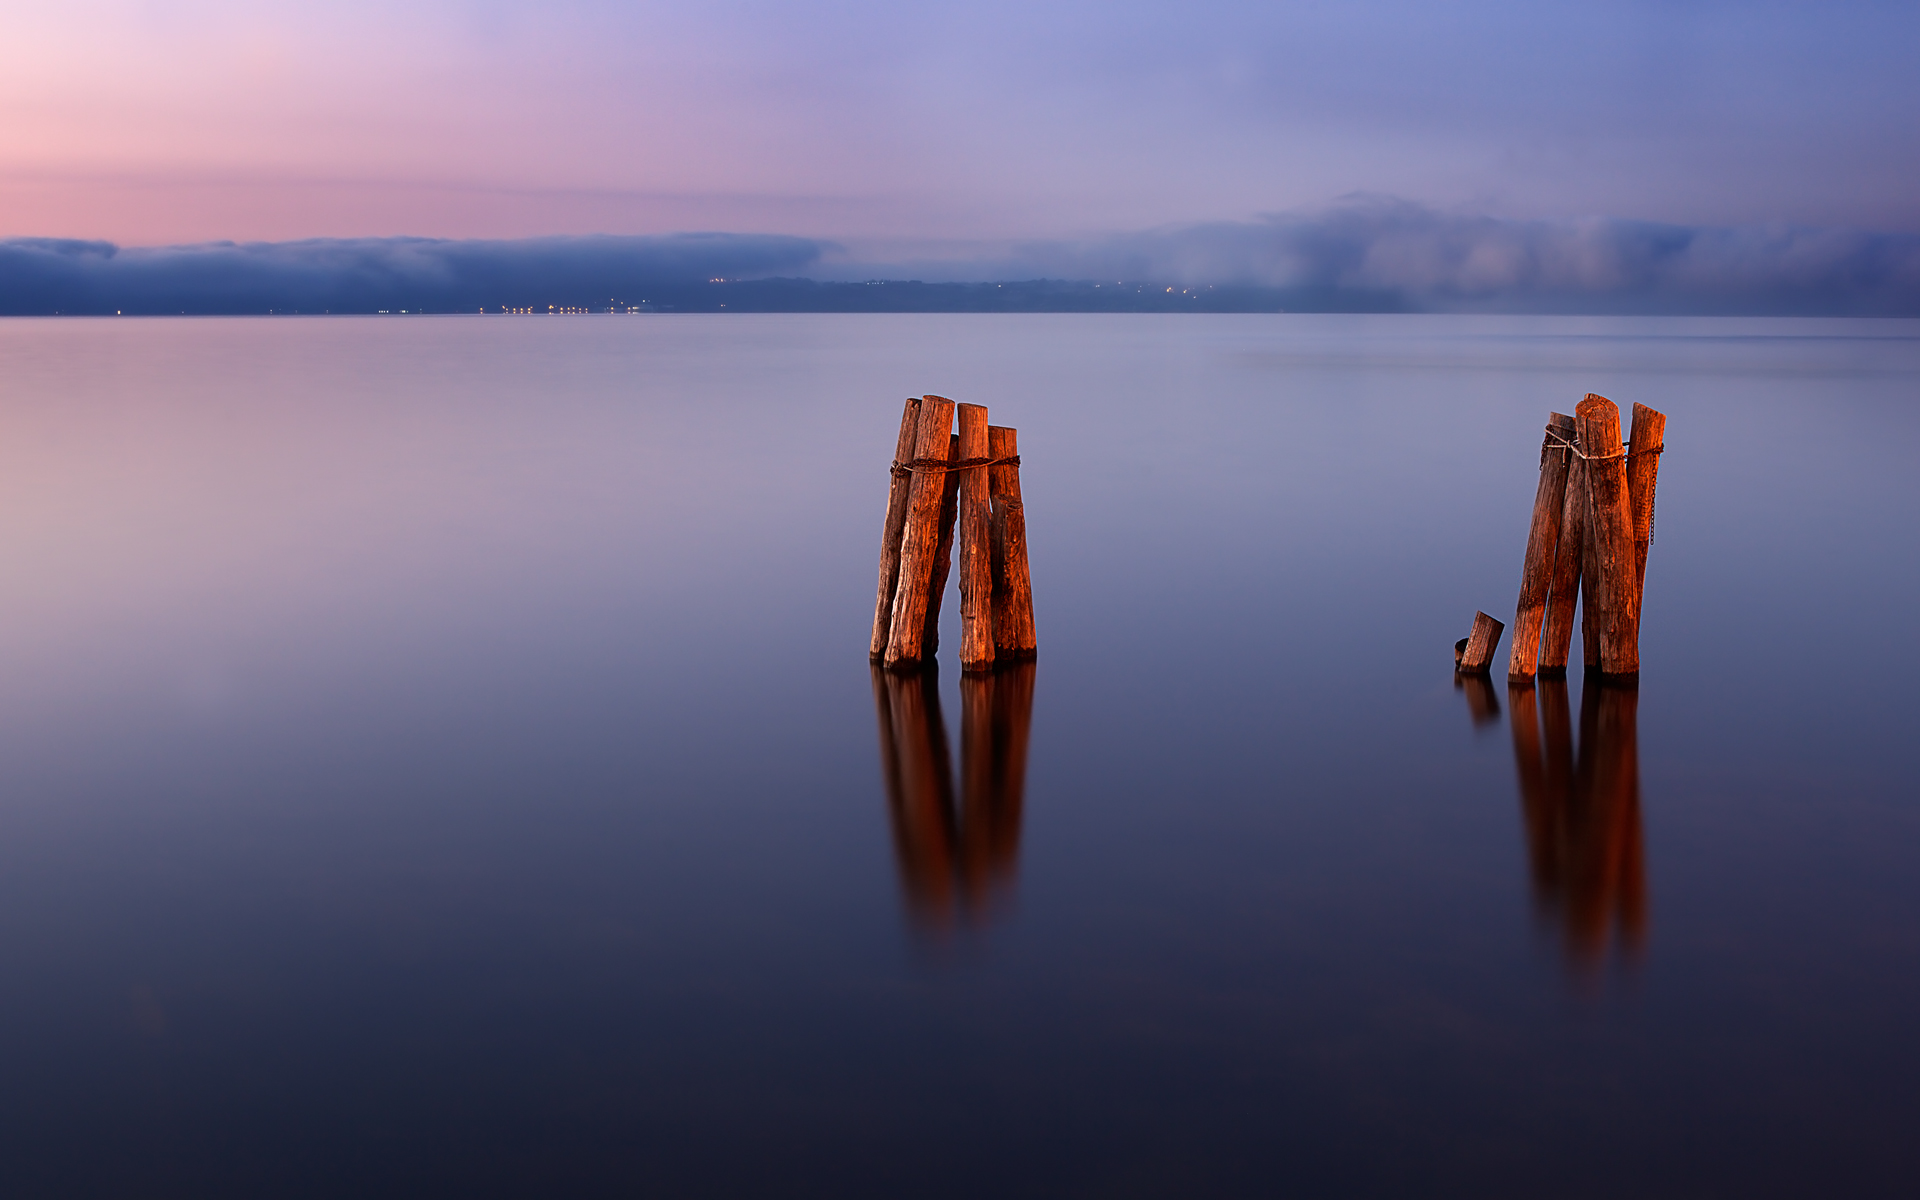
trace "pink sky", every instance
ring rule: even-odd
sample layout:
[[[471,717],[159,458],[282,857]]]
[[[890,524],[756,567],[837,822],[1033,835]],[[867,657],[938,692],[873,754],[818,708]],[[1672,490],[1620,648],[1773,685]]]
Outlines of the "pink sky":
[[[1604,214],[1686,222],[1793,222],[1920,230],[1920,141],[1910,128],[1918,88],[1904,62],[1917,21],[1900,7],[1811,20],[1789,7],[1541,6],[1512,13],[1504,6],[1216,4],[796,4],[422,3],[408,6],[83,0],[10,12],[0,50],[0,235],[95,237],[131,244],[363,235],[489,236],[722,229],[860,240],[1067,236],[1312,207],[1357,190],[1396,195],[1445,208],[1523,217]]]

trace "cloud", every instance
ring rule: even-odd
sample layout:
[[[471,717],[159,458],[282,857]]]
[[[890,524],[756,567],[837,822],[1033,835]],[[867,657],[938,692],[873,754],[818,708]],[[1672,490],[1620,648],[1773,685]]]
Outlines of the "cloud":
[[[1920,316],[1920,235],[1787,226],[1699,227],[1610,218],[1556,221],[1457,215],[1390,198],[1355,197],[1325,210],[1164,228],[1082,241],[870,245],[863,252],[816,239],[763,235],[691,234],[656,237],[560,237],[512,241],[365,239],[121,249],[104,242],[27,239],[0,242],[0,313],[178,313],[472,311],[478,308],[653,302],[656,307],[776,311],[1105,310],[1119,306],[1252,311],[1272,310]],[[847,281],[867,279],[967,281],[970,286],[870,289]],[[991,283],[1044,280],[1055,284],[1002,290]],[[1125,280],[1130,298],[1092,284]],[[710,279],[762,281],[715,289]]]
[[[1081,243],[1030,243],[1014,248],[1005,267],[1070,278],[1130,279],[1392,297],[1401,307],[1436,311],[1920,315],[1920,235],[1783,226],[1697,227],[1610,218],[1552,221],[1453,215],[1391,198],[1357,197],[1321,212],[1175,227]]]
[[[383,310],[468,311],[483,307],[561,304],[595,306],[652,299],[650,291],[685,292],[713,279],[800,272],[818,259],[825,244],[806,238],[712,233],[646,237],[590,236],[491,241],[408,238],[212,244],[125,250],[105,242],[46,239],[0,240],[0,314],[168,313],[367,312]]]

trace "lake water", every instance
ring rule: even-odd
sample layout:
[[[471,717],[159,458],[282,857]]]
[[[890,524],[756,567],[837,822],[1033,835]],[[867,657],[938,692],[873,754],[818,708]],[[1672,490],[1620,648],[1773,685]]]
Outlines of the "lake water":
[[[1906,1196],[1920,1163],[1920,790],[1914,787],[1920,322],[1307,316],[742,316],[0,321],[0,1179],[8,1196]],[[1450,653],[1478,608],[1511,620],[1545,417],[1592,391],[1668,413],[1636,692],[1456,690]],[[1019,431],[1040,651],[1035,668],[962,693],[954,598],[935,680],[875,680],[865,657],[887,474],[902,398],[927,391],[982,404]],[[901,783],[901,754],[963,776],[987,731],[1026,755],[932,792]]]

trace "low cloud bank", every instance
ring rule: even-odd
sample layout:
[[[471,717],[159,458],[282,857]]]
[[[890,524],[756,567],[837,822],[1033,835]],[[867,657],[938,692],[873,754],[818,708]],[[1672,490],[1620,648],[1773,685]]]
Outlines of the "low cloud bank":
[[[1572,221],[1523,221],[1452,215],[1401,201],[1360,197],[1318,213],[1176,227],[1087,241],[942,247],[937,256],[848,252],[832,243],[797,237],[718,234],[471,241],[398,238],[119,249],[107,243],[40,239],[0,240],[0,314],[355,312],[472,312],[479,308],[636,305],[690,311],[1368,311],[1920,316],[1920,236],[1798,227],[1691,227],[1607,218]]]
[[[227,243],[125,250],[108,243],[47,239],[0,240],[0,314],[192,314],[285,312],[472,311],[482,307],[568,305],[598,307],[655,300],[654,290],[686,294],[710,279],[802,271],[818,259],[823,243],[804,238],[721,234],[687,234],[658,237],[560,237],[509,241],[443,240],[416,238],[317,240],[281,243]]]
[[[1012,255],[1034,274],[1113,280],[1157,280],[1180,285],[1226,285],[1388,298],[1395,307],[1418,310],[1589,313],[1920,315],[1920,236],[1784,226],[1712,228],[1606,218],[1571,221],[1524,221],[1450,215],[1407,202],[1370,198],[1351,201],[1320,213],[1162,229],[1089,243],[1029,243]]]

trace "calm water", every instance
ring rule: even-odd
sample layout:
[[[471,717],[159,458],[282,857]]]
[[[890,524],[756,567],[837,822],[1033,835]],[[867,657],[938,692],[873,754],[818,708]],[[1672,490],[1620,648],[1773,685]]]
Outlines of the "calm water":
[[[1920,322],[1334,317],[691,317],[0,321],[0,1182],[9,1196],[1707,1196],[1906,1195],[1920,1166],[1920,793],[1914,786]],[[1455,690],[1450,651],[1478,608],[1511,617],[1544,417],[1592,390],[1669,413],[1636,694]],[[937,682],[875,681],[864,658],[887,466],[902,397],[928,391],[985,404],[1020,432],[1041,654],[1034,672],[962,692],[953,600]]]

